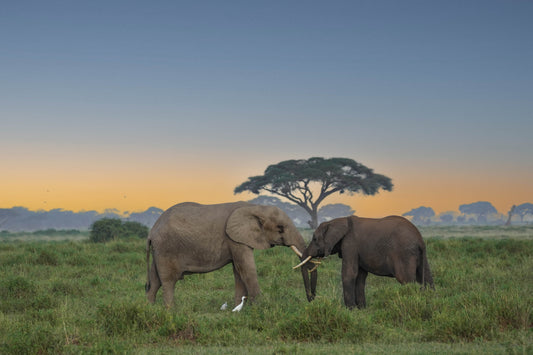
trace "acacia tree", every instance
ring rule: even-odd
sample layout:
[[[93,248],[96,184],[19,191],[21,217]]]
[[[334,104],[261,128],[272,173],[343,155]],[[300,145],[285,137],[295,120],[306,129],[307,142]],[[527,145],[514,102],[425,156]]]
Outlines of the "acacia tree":
[[[508,218],[505,224],[503,225],[507,226],[511,225],[511,223],[512,217],[516,208],[516,205],[513,205],[509,211],[508,214]]]
[[[533,204],[531,203],[524,203],[522,204],[517,206],[513,206],[509,212],[509,225],[513,214],[518,214],[520,217],[522,223],[525,216],[529,214],[533,215]]]
[[[477,222],[481,224],[487,222],[487,215],[498,213],[496,209],[490,202],[482,201],[473,203],[469,204],[464,204],[459,206],[459,211],[465,215],[470,214],[477,215]]]
[[[379,192],[379,188],[391,192],[393,185],[390,178],[373,172],[373,170],[351,159],[345,158],[328,158],[314,157],[309,159],[289,160],[268,166],[263,175],[251,177],[245,182],[235,188],[235,194],[247,191],[258,194],[262,191],[284,197],[301,207],[311,216],[310,226],[314,229],[318,224],[318,208],[325,198],[335,193],[362,193],[366,195],[373,195]]]
[[[418,224],[429,224],[430,219],[435,216],[435,214],[434,210],[430,207],[420,206],[420,207],[413,209],[410,211],[403,214],[403,216],[412,216],[413,218],[413,223]]]

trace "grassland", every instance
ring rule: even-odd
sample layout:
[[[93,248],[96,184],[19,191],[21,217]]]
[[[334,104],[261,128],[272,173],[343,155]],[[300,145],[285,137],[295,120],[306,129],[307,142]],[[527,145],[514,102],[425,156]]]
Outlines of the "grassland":
[[[319,270],[318,298],[310,304],[306,301],[300,273],[290,268],[298,261],[287,247],[254,252],[263,295],[254,306],[246,305],[242,312],[220,311],[220,305],[233,299],[233,278],[230,265],[213,273],[188,276],[176,286],[175,306],[170,310],[164,309],[160,297],[154,306],[147,304],[144,297],[146,273],[144,241],[137,239],[117,240],[103,244],[88,243],[77,235],[71,240],[42,242],[4,234],[0,236],[0,354],[99,354],[103,353],[172,354],[229,354],[240,353],[263,354],[340,354],[427,353],[533,354],[533,226],[515,227],[426,227],[421,230],[427,242],[429,260],[436,284],[436,291],[420,291],[417,285],[400,286],[394,279],[369,276],[367,283],[367,309],[350,311],[343,307],[340,280],[340,260],[335,256],[325,260]]]

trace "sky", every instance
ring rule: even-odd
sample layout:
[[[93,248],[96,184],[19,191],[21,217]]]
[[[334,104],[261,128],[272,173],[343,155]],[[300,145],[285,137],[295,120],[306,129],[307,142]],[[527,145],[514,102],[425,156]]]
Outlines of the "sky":
[[[391,178],[395,189],[372,196],[332,195],[324,203],[346,203],[361,216],[375,217],[403,213],[420,206],[432,207],[437,214],[457,210],[461,204],[487,200],[505,215],[512,205],[533,201],[533,1],[384,1],[102,1],[18,1],[2,2],[0,18],[0,208],[23,206],[33,210],[43,209],[143,211],[152,205],[164,209],[180,202],[220,203],[255,198],[251,193],[234,194],[232,190],[251,176],[262,175],[267,166],[286,160],[316,157],[347,157]]]

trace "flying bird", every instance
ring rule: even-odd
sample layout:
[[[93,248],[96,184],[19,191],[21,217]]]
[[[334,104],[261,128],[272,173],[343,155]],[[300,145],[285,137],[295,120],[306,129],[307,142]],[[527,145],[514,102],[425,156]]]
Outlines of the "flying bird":
[[[227,306],[227,302],[225,302],[220,308],[220,310],[226,310]]]
[[[240,311],[242,308],[244,304],[244,300],[246,299],[246,296],[242,296],[242,300],[240,304],[235,307],[232,311],[233,312],[240,312]]]

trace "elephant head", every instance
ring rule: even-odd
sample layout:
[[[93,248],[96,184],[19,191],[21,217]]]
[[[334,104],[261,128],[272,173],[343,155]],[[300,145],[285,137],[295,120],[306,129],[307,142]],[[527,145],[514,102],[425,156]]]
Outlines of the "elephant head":
[[[306,250],[307,252],[306,256],[317,257],[326,257],[332,254],[334,254],[340,251],[338,245],[339,241],[346,235],[349,229],[349,223],[350,219],[342,218],[323,223],[317,228],[313,235],[313,238]]]
[[[254,249],[266,249],[277,245],[294,246],[300,253],[306,247],[302,237],[288,216],[278,208],[274,206],[248,205],[237,209],[231,214],[227,221],[226,232],[230,239],[238,243],[247,245]]]
[[[318,261],[310,260],[313,258],[320,258],[329,256],[329,255],[341,252],[338,244],[341,240],[348,232],[350,228],[348,221],[343,224],[342,219],[338,219],[328,222],[322,223],[315,231],[311,242],[302,254],[301,258],[302,262],[293,268],[302,268],[302,272],[306,272],[310,271],[315,272]],[[310,283],[306,281],[304,276],[304,284],[308,300],[312,301],[316,294],[317,274],[312,274]]]
[[[305,243],[302,236],[294,225],[292,221],[282,210],[274,206],[248,205],[236,209],[230,216],[227,221],[226,228],[226,232],[229,238],[235,242],[247,245],[254,249],[266,249],[278,245],[289,246],[302,260],[302,252],[305,248]],[[305,285],[309,288],[310,281],[308,269],[302,267],[302,275]],[[311,273],[311,283],[314,278],[316,285],[317,271],[313,270]]]

